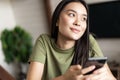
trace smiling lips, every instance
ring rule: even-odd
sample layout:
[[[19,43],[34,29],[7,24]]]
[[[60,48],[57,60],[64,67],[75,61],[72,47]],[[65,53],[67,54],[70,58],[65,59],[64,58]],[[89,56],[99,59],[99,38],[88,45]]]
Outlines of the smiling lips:
[[[78,33],[80,32],[81,31],[75,28],[70,28],[72,32],[77,33]]]

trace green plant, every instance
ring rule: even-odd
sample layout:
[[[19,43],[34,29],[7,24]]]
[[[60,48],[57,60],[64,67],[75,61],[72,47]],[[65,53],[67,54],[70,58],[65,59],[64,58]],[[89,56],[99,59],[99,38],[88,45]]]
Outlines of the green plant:
[[[2,49],[5,56],[5,61],[8,63],[14,62],[23,63],[27,63],[28,58],[31,53],[32,49],[32,38],[28,32],[27,32],[19,26],[14,26],[16,27],[12,30],[8,30],[6,29],[2,31],[1,35]]]

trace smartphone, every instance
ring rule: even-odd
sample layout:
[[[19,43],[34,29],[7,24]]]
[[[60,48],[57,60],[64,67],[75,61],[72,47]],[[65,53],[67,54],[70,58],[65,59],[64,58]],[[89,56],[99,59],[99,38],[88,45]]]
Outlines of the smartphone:
[[[88,60],[84,66],[82,67],[84,68],[88,67],[92,65],[95,65],[95,69],[87,73],[88,74],[94,73],[92,72],[95,71],[95,70],[100,68],[103,67],[107,60],[107,57],[100,57],[98,58],[88,58]]]

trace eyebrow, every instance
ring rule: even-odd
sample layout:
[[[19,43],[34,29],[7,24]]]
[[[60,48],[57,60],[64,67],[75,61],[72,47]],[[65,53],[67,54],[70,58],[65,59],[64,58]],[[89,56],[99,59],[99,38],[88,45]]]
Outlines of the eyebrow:
[[[76,11],[72,9],[67,9],[69,10],[62,10],[66,12],[67,11],[71,11],[77,13]],[[87,14],[84,14],[82,15],[87,17]]]

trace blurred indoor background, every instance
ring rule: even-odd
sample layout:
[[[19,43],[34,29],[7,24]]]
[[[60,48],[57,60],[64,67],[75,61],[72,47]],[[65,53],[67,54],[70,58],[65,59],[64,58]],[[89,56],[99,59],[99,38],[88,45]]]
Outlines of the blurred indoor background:
[[[40,34],[45,33],[49,33],[50,29],[50,25],[49,18],[50,20],[50,15],[54,9],[54,8],[58,3],[61,0],[0,0],[0,35],[2,31],[7,28],[8,29],[12,29],[17,25],[19,25],[27,31],[29,32],[33,39],[32,43],[34,46],[35,41]],[[120,63],[120,36],[112,38],[114,37],[105,38],[107,37],[97,38],[98,43],[100,46],[104,54],[104,55],[108,57],[108,61],[115,61],[119,63]],[[5,62],[3,53],[2,49],[1,40],[0,43],[0,65],[14,77],[16,77],[16,73],[15,66],[11,65],[13,64],[8,64]],[[85,1],[89,4],[87,5],[92,5],[102,3],[112,2],[116,0],[87,0]],[[27,64],[22,66],[24,66],[24,67],[23,71],[26,72],[27,70]],[[108,30],[106,31],[109,31],[109,27],[107,28]],[[120,12],[120,8],[119,6],[119,10]],[[49,14],[46,13],[50,12],[49,13]],[[93,21],[95,20],[93,19],[92,19]],[[100,12],[103,13],[105,12]],[[104,20],[104,15],[103,18]],[[48,3],[49,2],[51,3]],[[49,11],[50,10],[52,11]],[[102,23],[102,20],[101,21]]]

